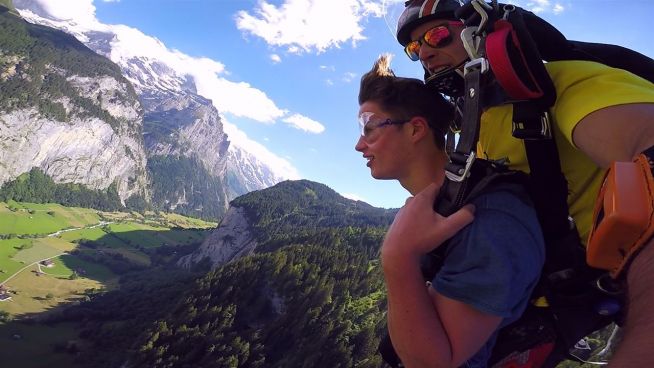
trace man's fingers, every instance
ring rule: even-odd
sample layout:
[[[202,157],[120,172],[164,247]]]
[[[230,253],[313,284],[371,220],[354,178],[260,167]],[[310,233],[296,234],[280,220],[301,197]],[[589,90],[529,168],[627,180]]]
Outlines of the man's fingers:
[[[429,203],[433,203],[440,190],[440,185],[437,184],[432,182],[419,193],[417,194],[420,196],[426,196],[429,201]]]
[[[414,197],[408,197],[405,201],[405,206],[409,204]]]
[[[473,221],[475,208],[473,204],[468,204],[463,207],[451,215],[447,217],[447,222],[449,222],[449,226],[455,227],[459,229],[464,227]]]
[[[468,204],[463,207],[448,217],[444,218],[443,222],[439,226],[441,234],[444,238],[444,240],[449,239],[474,220],[474,214],[475,208],[473,204]]]

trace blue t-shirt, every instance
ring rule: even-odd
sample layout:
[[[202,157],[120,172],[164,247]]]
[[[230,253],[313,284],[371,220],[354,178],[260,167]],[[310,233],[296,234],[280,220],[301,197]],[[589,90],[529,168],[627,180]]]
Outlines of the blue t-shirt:
[[[432,285],[442,295],[467,304],[482,312],[503,318],[500,328],[518,319],[525,310],[531,293],[539,278],[545,257],[544,241],[535,210],[515,194],[507,191],[497,191],[481,195],[472,202],[475,206],[475,220],[451,239],[444,264],[433,280]],[[470,368],[485,368],[495,342],[497,330],[489,340],[463,367]]]

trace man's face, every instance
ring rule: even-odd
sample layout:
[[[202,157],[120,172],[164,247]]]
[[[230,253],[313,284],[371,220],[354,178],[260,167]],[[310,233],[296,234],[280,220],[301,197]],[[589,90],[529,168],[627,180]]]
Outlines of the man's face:
[[[371,101],[367,101],[360,106],[359,113],[360,124],[362,123],[362,134],[356,144],[354,149],[362,153],[367,162],[366,166],[370,168],[372,177],[376,179],[401,179],[405,175],[406,163],[408,159],[406,156],[408,142],[403,132],[404,122],[393,119],[389,114],[382,109],[378,103]]]
[[[416,43],[413,44],[413,50],[424,67],[432,74],[439,72],[448,68],[453,68],[459,66],[468,57],[460,37],[463,26],[460,22],[456,22],[445,20],[434,20],[425,23],[415,28],[410,34],[411,40],[419,42],[419,47],[415,49]]]

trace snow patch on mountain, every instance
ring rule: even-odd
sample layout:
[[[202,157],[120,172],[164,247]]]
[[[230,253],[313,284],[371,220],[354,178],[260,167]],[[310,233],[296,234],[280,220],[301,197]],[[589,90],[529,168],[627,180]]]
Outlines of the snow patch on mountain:
[[[223,107],[220,101],[213,99],[213,105],[237,116],[245,116],[260,121],[271,121],[284,115],[287,111],[279,109],[264,93],[245,84],[229,82],[217,76],[224,72],[224,65],[208,58],[193,58],[178,51],[168,49],[160,40],[144,34],[139,30],[123,25],[109,25],[101,23],[94,18],[80,22],[74,19],[63,19],[52,14],[52,9],[47,9],[41,6],[42,2],[35,0],[14,0],[14,4],[23,18],[30,22],[48,26],[62,30],[74,36],[88,47],[119,65],[127,79],[132,83],[141,100],[147,115],[149,106],[156,105],[159,100],[173,97],[186,98],[204,94],[205,99],[220,95],[227,102]],[[226,170],[244,175],[241,182],[249,190],[260,189],[274,184],[282,180],[299,178],[299,174],[292,164],[271,152],[261,144],[250,139],[234,125],[225,128],[229,137],[230,144],[228,148]],[[255,109],[245,109],[234,100],[248,100],[251,104],[264,107]],[[211,85],[203,82],[198,89],[198,80],[218,82]],[[215,85],[229,88],[229,92],[220,87],[220,92],[216,91]],[[198,153],[205,157],[209,152]],[[235,106],[234,111],[230,111],[230,106]],[[265,177],[256,178],[257,174]]]

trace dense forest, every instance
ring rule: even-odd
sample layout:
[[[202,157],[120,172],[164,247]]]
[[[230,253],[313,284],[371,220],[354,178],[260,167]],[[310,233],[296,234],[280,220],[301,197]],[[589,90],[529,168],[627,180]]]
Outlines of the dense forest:
[[[66,206],[92,208],[107,211],[113,211],[124,209],[119,197],[116,186],[112,184],[105,190],[92,190],[78,184],[57,184],[48,176],[38,168],[34,168],[29,172],[21,175],[13,181],[7,182],[0,187],[0,202],[7,202],[11,200],[19,202],[42,203],[58,203]]]
[[[185,157],[153,156],[148,159],[147,168],[149,175],[152,180],[152,203],[155,208],[210,220],[216,220],[221,218],[226,209],[224,189],[218,180],[210,174],[199,160]],[[169,198],[184,198],[184,203],[169,203]]]
[[[254,235],[259,246],[259,251],[271,251],[287,244],[303,244],[312,243],[337,245],[342,242],[355,246],[362,251],[367,252],[370,257],[375,254],[379,245],[378,241],[383,235],[385,229],[392,221],[396,211],[377,208],[365,203],[344,198],[326,185],[305,180],[286,181],[266,189],[249,193],[232,201],[230,205],[243,208],[254,231]]]
[[[128,361],[128,366],[140,367],[377,367],[381,364],[375,352],[381,330],[384,326],[384,299],[380,270],[362,253],[347,247],[328,248],[312,245],[287,246],[278,251],[245,258],[209,273],[193,282],[192,274],[175,272],[163,274],[150,271],[125,278],[120,290],[95,297],[90,301],[70,309],[55,321],[83,321],[80,336],[88,342],[77,353],[77,362],[84,367],[117,367]]]
[[[153,179],[152,192],[152,203],[139,195],[133,195],[126,200],[124,207],[121,202],[115,185],[110,185],[106,190],[93,190],[79,184],[65,183],[57,184],[39,168],[35,168],[13,180],[5,183],[0,187],[0,202],[6,202],[12,200],[19,202],[42,203],[57,203],[68,206],[91,208],[107,211],[126,210],[134,210],[140,212],[153,209],[178,213],[199,218],[217,220],[224,214],[225,206],[219,193],[221,189],[215,180],[209,180],[208,173],[199,162],[185,158],[155,157],[149,161],[147,166],[150,176],[158,179]],[[176,198],[180,193],[184,193],[186,202],[173,207],[165,198]]]

